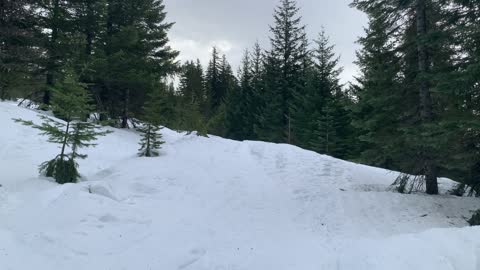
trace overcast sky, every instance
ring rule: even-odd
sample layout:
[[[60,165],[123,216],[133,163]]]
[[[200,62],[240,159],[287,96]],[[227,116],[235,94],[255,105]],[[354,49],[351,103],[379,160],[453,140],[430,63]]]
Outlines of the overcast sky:
[[[170,39],[173,47],[181,52],[180,61],[200,59],[204,65],[209,61],[211,47],[215,45],[225,54],[236,71],[239,65],[242,56],[245,49],[250,48],[258,40],[264,49],[269,49],[269,27],[273,22],[273,10],[279,4],[280,0],[164,0],[168,14],[167,21],[176,23],[170,32]],[[332,42],[336,47],[336,51],[341,57],[341,63],[344,68],[341,81],[346,82],[350,80],[357,70],[353,62],[355,58],[355,50],[359,48],[355,42],[359,36],[363,35],[363,28],[366,24],[366,17],[358,11],[349,7],[350,0],[297,0],[303,19],[303,23],[307,25],[307,32],[310,39],[316,38],[323,25]]]

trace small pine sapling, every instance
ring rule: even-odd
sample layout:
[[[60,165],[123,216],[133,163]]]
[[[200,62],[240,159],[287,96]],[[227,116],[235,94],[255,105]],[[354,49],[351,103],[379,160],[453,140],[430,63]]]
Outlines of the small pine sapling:
[[[54,159],[42,163],[39,168],[42,175],[54,178],[58,184],[72,183],[76,183],[80,177],[78,169],[77,159],[84,159],[88,156],[77,153],[80,148],[95,146],[92,142],[96,140],[98,136],[104,136],[109,132],[100,132],[95,125],[89,123],[87,118],[92,109],[90,102],[90,97],[83,85],[79,83],[74,76],[68,75],[64,81],[52,89],[52,110],[63,122],[44,115],[39,116],[44,122],[40,125],[35,124],[31,121],[27,121],[20,119],[13,119],[19,123],[40,130],[42,135],[48,136],[48,142],[59,144],[61,151]],[[67,154],[67,148],[70,148],[71,152]]]
[[[149,96],[148,100],[145,104],[143,111],[143,116],[144,124],[137,129],[142,135],[140,143],[140,147],[138,155],[141,157],[154,157],[159,156],[159,151],[163,143],[162,138],[161,129],[164,129],[161,125],[165,120],[163,116],[164,102],[165,96],[161,89],[157,89],[152,92]]]
[[[138,155],[142,157],[154,157],[159,156],[159,150],[164,142],[161,140],[162,136],[159,131],[163,128],[149,123],[145,123],[144,126],[138,128],[138,131],[142,133],[142,138],[140,142],[141,147]]]

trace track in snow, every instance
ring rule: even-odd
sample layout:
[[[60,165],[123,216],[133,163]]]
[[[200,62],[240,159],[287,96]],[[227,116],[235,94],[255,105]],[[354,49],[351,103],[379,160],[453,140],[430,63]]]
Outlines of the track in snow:
[[[473,198],[459,198],[445,195],[432,197],[421,194],[403,195],[390,192],[388,188],[397,173],[347,162],[320,155],[291,146],[256,142],[238,142],[215,137],[209,138],[187,136],[165,129],[166,142],[160,158],[149,159],[136,157],[138,135],[131,131],[118,130],[99,141],[99,147],[88,151],[89,158],[79,164],[86,181],[73,185],[59,186],[37,176],[37,165],[56,154],[56,146],[47,143],[32,129],[13,123],[10,118],[17,117],[38,121],[35,112],[19,108],[10,103],[0,103],[0,124],[3,128],[0,149],[0,185],[0,269],[73,269],[193,269],[197,270],[226,269],[242,270],[285,269],[404,269],[409,266],[418,269],[478,269],[475,263],[480,256],[480,240],[471,241],[471,235],[480,234],[476,229],[455,229],[466,225],[464,218],[474,209],[480,208],[480,200]],[[420,255],[438,257],[438,263],[428,265],[424,260],[413,260]],[[456,250],[461,250],[463,255],[455,258]],[[448,187],[449,181],[443,179],[443,186]]]

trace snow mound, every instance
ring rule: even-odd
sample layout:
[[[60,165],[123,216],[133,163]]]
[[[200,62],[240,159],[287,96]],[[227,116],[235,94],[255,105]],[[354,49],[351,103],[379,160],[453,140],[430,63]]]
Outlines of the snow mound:
[[[27,270],[69,269],[73,270],[136,269],[178,269],[199,270],[226,269],[245,270],[284,269],[321,270],[326,269],[355,270],[390,269],[480,270],[480,228],[466,228],[465,218],[480,207],[480,200],[473,198],[460,198],[448,195],[428,196],[421,194],[404,195],[391,192],[389,187],[399,173],[342,161],[291,146],[249,141],[239,142],[215,137],[207,138],[181,134],[164,128],[165,145],[159,158],[140,158],[136,156],[139,138],[135,131],[119,130],[99,139],[97,148],[88,150],[89,159],[79,162],[84,182],[60,186],[38,176],[37,165],[58,153],[57,146],[48,143],[32,129],[14,123],[10,118],[21,118],[38,122],[37,112],[18,107],[8,102],[0,102],[0,124],[2,128],[0,150],[0,269]],[[453,183],[442,178],[442,186],[445,191]]]

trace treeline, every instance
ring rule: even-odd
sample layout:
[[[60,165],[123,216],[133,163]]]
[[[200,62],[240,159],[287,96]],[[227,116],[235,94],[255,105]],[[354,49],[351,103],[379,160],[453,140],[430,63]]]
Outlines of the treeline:
[[[358,64],[362,72],[354,86],[356,101],[353,107],[355,125],[359,138],[359,159],[374,165],[420,175],[425,175],[427,193],[434,194],[438,193],[437,176],[446,176],[468,184],[478,191],[480,180],[480,135],[479,131],[480,71],[480,2],[473,0],[413,0],[397,1],[355,0],[352,5],[368,15],[369,23],[365,36],[359,41],[363,48],[358,52]]]
[[[269,49],[265,49],[256,44],[250,49],[246,51],[236,77],[225,56],[221,56],[216,48],[213,48],[211,59],[205,72],[198,60],[186,62],[181,69],[178,93],[190,109],[187,114],[188,122],[198,124],[194,129],[237,140],[262,140],[272,142],[293,144],[322,153],[346,159],[354,157],[354,135],[349,107],[354,103],[352,99],[344,90],[338,79],[342,69],[338,65],[339,60],[324,30],[320,29],[318,37],[311,42],[308,38],[295,1],[283,0],[275,11],[273,24],[270,30],[271,43]]]
[[[162,88],[166,77],[178,71],[178,64],[174,61],[179,53],[169,47],[167,33],[173,24],[165,22],[166,14],[162,1],[148,0],[0,0],[0,98],[5,98],[22,96],[40,102],[46,106],[51,104],[51,91],[68,76],[75,74],[79,82],[85,84],[94,98],[101,120],[110,120],[112,124],[125,128],[129,126],[129,120],[140,114],[148,94],[157,89]]]
[[[52,0],[48,1],[0,0],[0,98],[21,97],[38,101],[48,108],[52,91],[66,78],[75,77],[91,94],[100,121],[124,128],[135,127],[137,119],[150,124],[139,127],[145,135],[142,150],[145,155],[157,155],[144,147],[152,144],[159,147],[161,143],[158,133],[160,125],[179,130],[196,131],[201,135],[212,134],[238,140],[258,140],[292,144],[321,153],[421,176],[426,182],[426,193],[438,194],[437,176],[447,176],[475,188],[480,181],[479,124],[480,96],[480,2],[473,0],[354,0],[351,6],[367,13],[369,20],[365,35],[358,41],[362,48],[356,53],[360,73],[350,85],[342,85],[339,80],[342,68],[326,33],[322,28],[315,39],[308,38],[296,0],[280,0],[269,32],[270,44],[266,49],[256,44],[246,51],[238,72],[233,71],[225,56],[214,47],[207,68],[194,60],[181,64],[176,62],[177,52],[168,46],[168,31],[173,25],[167,22],[162,0]],[[178,85],[167,83],[173,74],[179,77]]]

